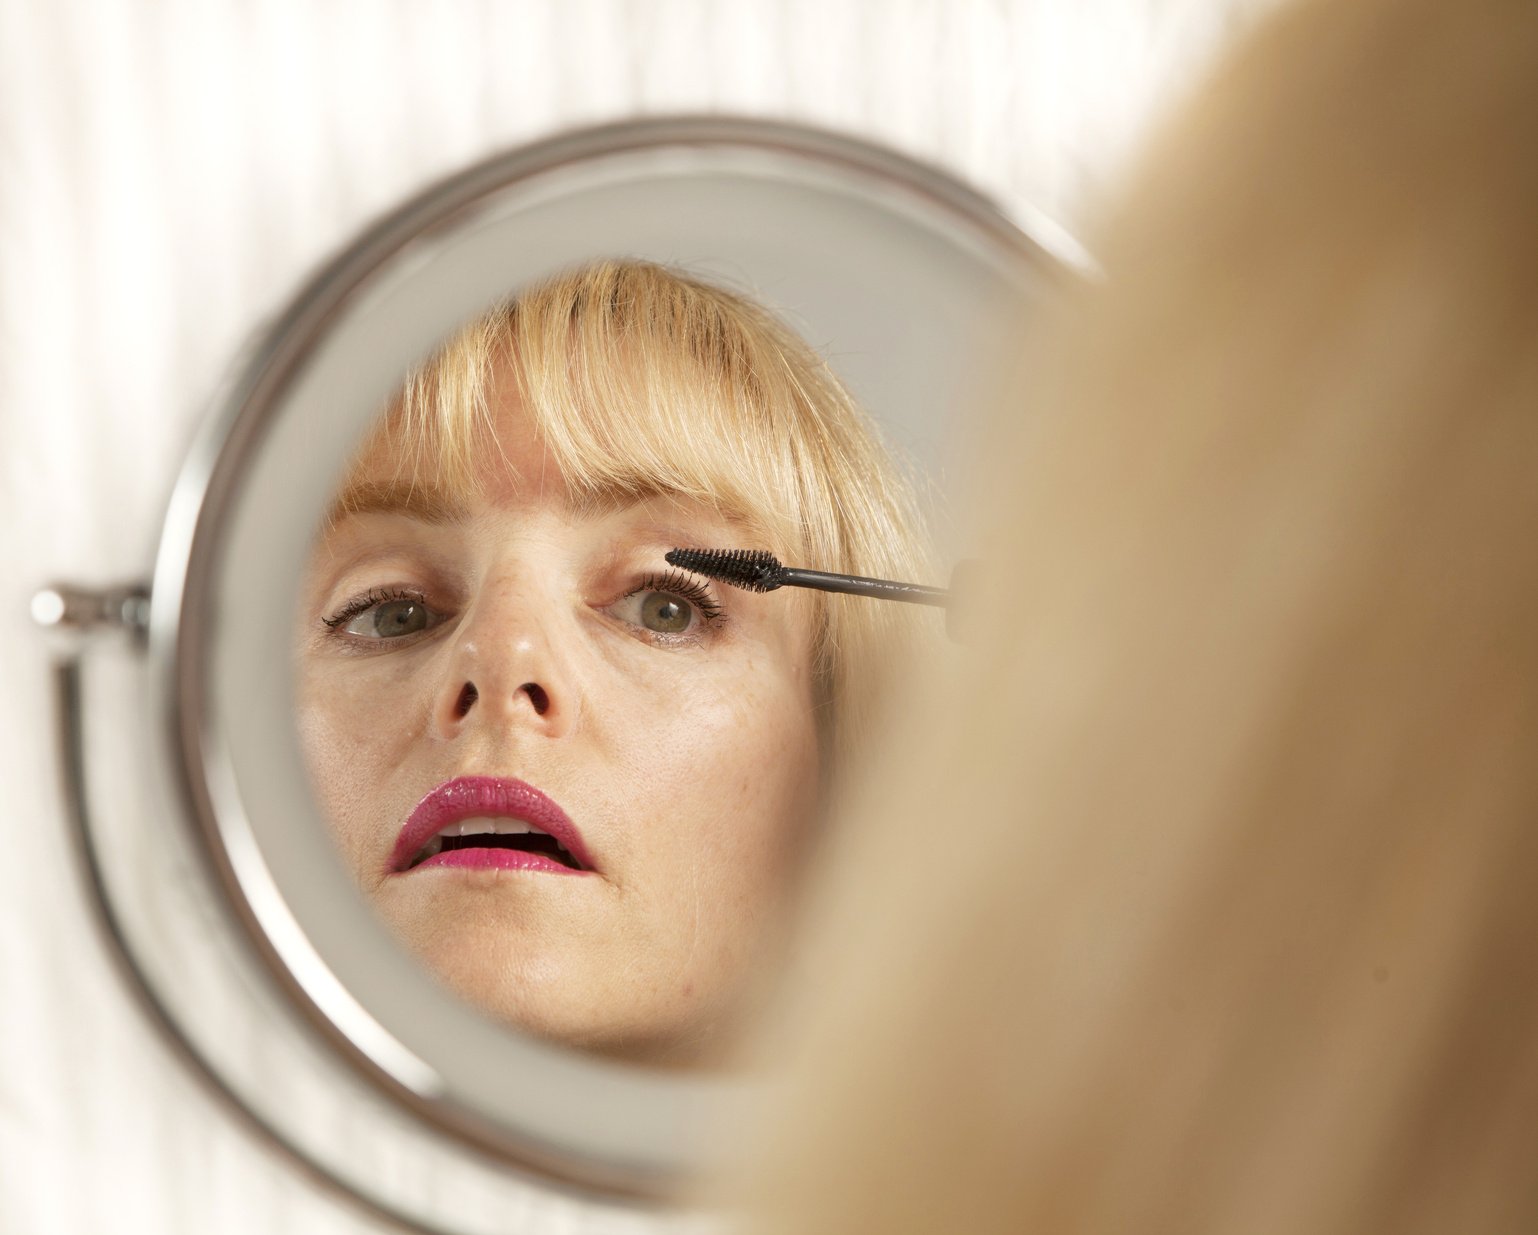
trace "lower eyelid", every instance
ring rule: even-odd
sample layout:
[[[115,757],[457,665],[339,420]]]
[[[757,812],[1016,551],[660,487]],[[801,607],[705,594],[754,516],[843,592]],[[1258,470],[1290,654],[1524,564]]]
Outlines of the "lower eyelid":
[[[326,644],[340,654],[367,658],[384,657],[404,653],[433,642],[446,623],[445,619],[435,621],[424,629],[407,635],[390,638],[351,634],[339,629],[333,632],[321,632]]]

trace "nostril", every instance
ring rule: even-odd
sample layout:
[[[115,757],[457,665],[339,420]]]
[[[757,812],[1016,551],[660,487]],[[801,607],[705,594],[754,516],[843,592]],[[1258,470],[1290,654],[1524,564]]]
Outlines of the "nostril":
[[[466,682],[463,687],[456,701],[454,712],[456,719],[462,719],[467,715],[478,699],[478,691],[473,683]]]
[[[536,714],[542,716],[549,710],[549,698],[547,692],[539,684],[530,682],[524,684],[521,688],[528,696]]]

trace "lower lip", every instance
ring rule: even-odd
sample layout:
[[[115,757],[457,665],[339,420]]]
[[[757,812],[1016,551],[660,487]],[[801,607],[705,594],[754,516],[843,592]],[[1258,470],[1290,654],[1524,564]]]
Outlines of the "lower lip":
[[[564,875],[580,875],[586,872],[569,867],[543,854],[507,849],[470,847],[439,853],[409,869],[414,871],[434,867],[538,871]]]

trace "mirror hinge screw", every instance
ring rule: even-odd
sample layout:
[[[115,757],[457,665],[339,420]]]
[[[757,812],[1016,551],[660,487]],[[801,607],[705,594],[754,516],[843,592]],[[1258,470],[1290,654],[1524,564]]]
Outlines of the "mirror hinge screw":
[[[98,588],[89,588],[66,584],[52,584],[38,591],[32,598],[30,607],[33,620],[45,628],[85,632],[114,628],[124,630],[136,638],[142,638],[148,630],[150,603],[150,588],[140,583]]]

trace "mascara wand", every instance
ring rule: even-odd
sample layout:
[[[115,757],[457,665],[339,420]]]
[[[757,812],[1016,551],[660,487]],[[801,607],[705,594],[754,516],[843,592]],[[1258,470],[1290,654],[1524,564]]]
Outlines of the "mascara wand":
[[[915,584],[783,566],[773,554],[760,550],[712,550],[675,548],[665,554],[666,561],[673,566],[749,591],[768,592],[784,586],[806,587],[824,591],[873,597],[941,607],[947,606],[951,598],[949,590]]]

